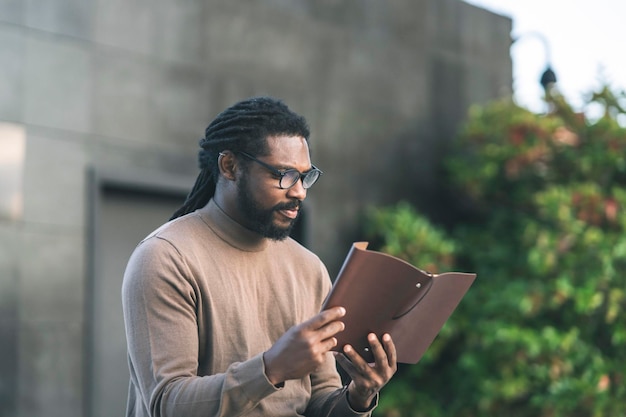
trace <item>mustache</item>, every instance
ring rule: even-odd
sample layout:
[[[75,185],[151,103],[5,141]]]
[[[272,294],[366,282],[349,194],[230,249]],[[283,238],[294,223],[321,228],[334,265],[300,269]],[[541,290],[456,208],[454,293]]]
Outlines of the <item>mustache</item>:
[[[274,210],[278,211],[281,210],[289,210],[300,209],[303,203],[299,200],[295,200],[287,203],[280,203],[275,206],[274,205]]]

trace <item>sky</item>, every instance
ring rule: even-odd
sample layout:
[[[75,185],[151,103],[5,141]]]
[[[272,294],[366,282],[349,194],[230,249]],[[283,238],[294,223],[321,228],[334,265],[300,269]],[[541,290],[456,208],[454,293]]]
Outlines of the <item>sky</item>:
[[[513,84],[514,98],[518,104],[538,113],[545,111],[546,105],[542,100],[542,90],[539,80],[549,61],[557,79],[557,88],[576,109],[587,112],[591,117],[596,109],[584,107],[584,97],[602,85],[604,79],[616,91],[626,90],[626,49],[624,45],[623,21],[626,17],[626,1],[622,0],[463,0],[466,2],[512,19],[512,39],[511,54],[513,66]]]

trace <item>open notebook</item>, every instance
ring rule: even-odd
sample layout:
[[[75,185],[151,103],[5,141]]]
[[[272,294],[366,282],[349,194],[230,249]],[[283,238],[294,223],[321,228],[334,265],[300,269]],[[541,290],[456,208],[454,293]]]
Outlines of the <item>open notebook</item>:
[[[438,274],[431,274],[421,270],[403,260],[381,252],[366,250],[368,242],[355,242],[348,254],[322,309],[338,306],[346,307],[346,314],[342,320],[346,326],[345,330],[337,334],[338,344],[335,350],[340,351],[345,344],[350,344],[369,362],[374,362],[366,337],[371,331],[380,337],[385,333],[390,333],[396,346],[398,362],[414,364],[419,361],[476,278],[476,274],[470,273],[449,272]]]

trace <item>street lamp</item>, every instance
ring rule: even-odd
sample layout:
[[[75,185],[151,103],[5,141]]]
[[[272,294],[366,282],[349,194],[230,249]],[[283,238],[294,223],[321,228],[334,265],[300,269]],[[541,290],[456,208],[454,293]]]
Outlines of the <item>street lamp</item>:
[[[540,81],[540,83],[546,92],[546,94],[550,88],[557,82],[556,76],[549,64],[541,76]]]
[[[548,41],[542,33],[532,31],[534,32],[526,32],[515,38],[511,41],[514,43],[518,41],[522,38],[531,37],[535,37],[539,39],[542,43],[544,47],[546,67],[539,80],[540,83],[544,90],[546,97],[554,85],[557,81],[556,75],[551,66],[550,51],[550,47]]]

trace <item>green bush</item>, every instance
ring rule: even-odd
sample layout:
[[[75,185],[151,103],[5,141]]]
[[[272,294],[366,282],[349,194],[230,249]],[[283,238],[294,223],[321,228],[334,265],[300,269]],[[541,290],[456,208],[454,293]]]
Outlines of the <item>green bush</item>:
[[[604,116],[594,121],[572,111],[561,96],[548,97],[553,110],[547,115],[537,115],[504,100],[471,109],[467,122],[445,163],[450,186],[470,199],[470,221],[454,225],[446,234],[405,205],[370,211],[367,222],[368,235],[381,239],[382,249],[420,266],[428,264],[430,269],[475,271],[477,280],[420,364],[401,368],[396,378],[385,389],[377,415],[410,417],[481,416],[557,417],[562,416],[609,417],[626,415],[626,157],[626,131],[616,120],[624,113],[619,103],[624,99],[605,88],[591,98],[605,108]]]

